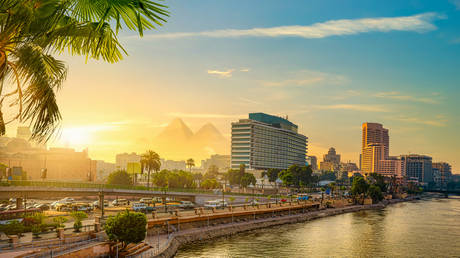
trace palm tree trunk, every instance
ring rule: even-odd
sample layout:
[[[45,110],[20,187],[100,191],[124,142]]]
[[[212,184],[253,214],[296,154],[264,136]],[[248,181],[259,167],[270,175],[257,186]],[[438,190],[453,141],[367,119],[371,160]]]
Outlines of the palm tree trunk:
[[[151,170],[149,169],[148,170],[147,186],[148,191],[150,186],[149,184],[150,182],[149,183],[150,179],[150,174]]]

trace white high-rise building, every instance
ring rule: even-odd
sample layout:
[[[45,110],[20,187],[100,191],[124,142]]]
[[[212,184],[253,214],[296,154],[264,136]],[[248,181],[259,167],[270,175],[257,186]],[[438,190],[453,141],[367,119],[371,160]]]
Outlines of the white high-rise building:
[[[285,169],[294,164],[305,165],[306,161],[307,147],[307,137],[298,133],[298,126],[287,120],[287,119],[262,113],[249,113],[249,119],[242,119],[232,124],[232,140],[231,167],[234,169],[238,168],[243,163],[248,169],[265,170],[270,168]]]

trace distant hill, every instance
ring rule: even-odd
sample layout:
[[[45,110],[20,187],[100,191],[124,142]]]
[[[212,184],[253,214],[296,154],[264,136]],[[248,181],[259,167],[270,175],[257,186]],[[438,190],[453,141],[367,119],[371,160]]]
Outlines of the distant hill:
[[[189,127],[180,118],[176,118],[161,132],[154,138],[154,144],[155,148],[160,155],[169,159],[182,159],[193,158],[197,161],[207,158],[213,154],[228,154],[229,152],[230,141],[224,137],[212,123],[207,123],[194,134]]]

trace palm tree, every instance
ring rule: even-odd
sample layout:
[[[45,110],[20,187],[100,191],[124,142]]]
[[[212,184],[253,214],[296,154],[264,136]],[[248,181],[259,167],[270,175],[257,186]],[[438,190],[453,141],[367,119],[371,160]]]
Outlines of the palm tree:
[[[142,36],[145,29],[153,29],[156,25],[161,26],[168,14],[166,7],[151,0],[93,0],[0,0],[0,135],[4,135],[6,131],[6,125],[14,121],[29,122],[32,128],[32,138],[41,141],[48,140],[57,127],[61,117],[56,99],[56,93],[62,86],[67,74],[67,68],[63,61],[57,59],[52,55],[61,53],[66,50],[73,55],[83,55],[87,58],[100,59],[112,63],[121,60],[126,52],[118,40],[118,31],[125,28],[136,31]],[[14,114],[7,118],[4,113]],[[4,103],[8,111],[2,108]]]
[[[160,170],[161,165],[160,156],[155,152],[151,150],[149,150],[145,152],[147,153],[142,154],[141,157],[141,164],[142,170],[143,172],[145,168],[148,172],[147,181],[147,187],[149,190],[150,184],[150,174],[152,170],[156,172]]]
[[[191,173],[192,166],[193,168],[195,165],[195,163],[193,159],[191,158],[186,161],[186,166],[189,167]]]

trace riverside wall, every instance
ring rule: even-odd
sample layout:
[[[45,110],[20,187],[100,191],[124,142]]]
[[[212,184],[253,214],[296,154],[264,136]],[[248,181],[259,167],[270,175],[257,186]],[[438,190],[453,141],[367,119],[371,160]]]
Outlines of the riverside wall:
[[[334,215],[365,210],[378,209],[382,209],[387,205],[417,199],[414,197],[410,197],[403,199],[398,199],[386,200],[383,202],[377,204],[365,205],[356,205],[337,208],[323,209],[306,213],[276,217],[272,218],[259,219],[251,221],[220,225],[207,228],[201,228],[193,232],[186,232],[179,234],[173,235],[167,247],[160,253],[155,256],[156,257],[166,258],[173,257],[181,246],[194,242],[208,240],[215,238],[229,236],[239,233],[254,230],[281,225],[286,224],[297,223]]]

